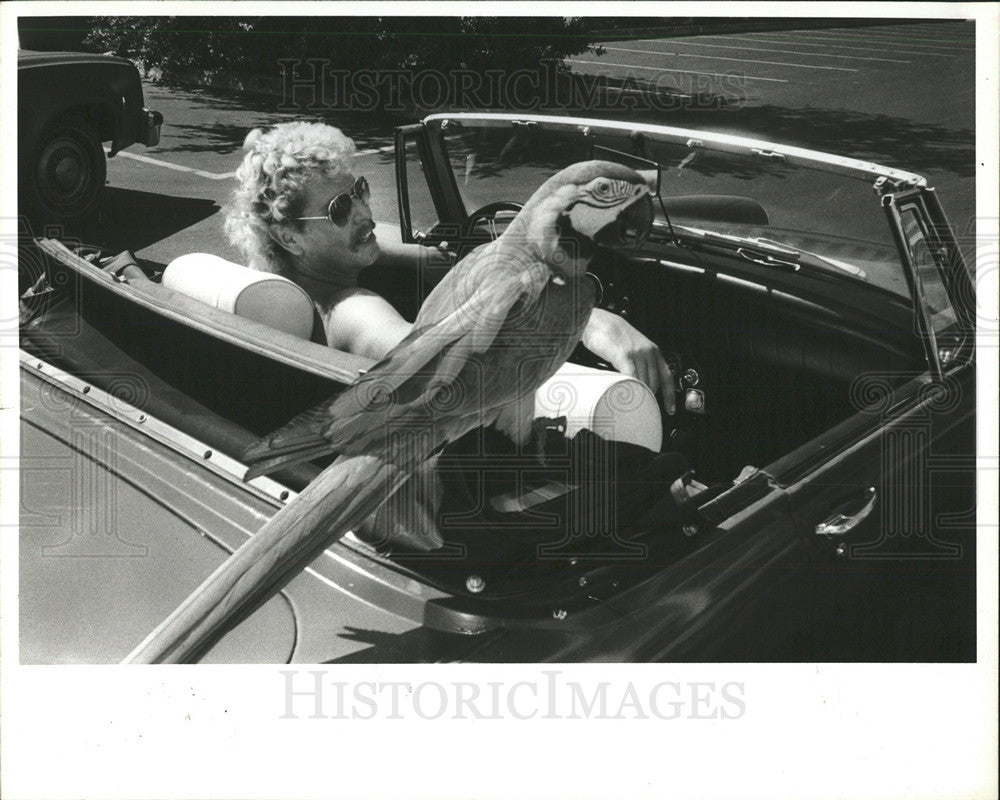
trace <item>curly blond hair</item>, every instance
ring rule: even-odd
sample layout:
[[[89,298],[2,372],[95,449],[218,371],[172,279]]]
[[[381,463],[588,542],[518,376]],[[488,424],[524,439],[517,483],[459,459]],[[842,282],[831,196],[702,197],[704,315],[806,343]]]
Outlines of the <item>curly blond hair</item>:
[[[268,130],[256,129],[247,134],[243,147],[247,154],[235,174],[239,184],[225,210],[224,230],[231,243],[240,249],[248,266],[264,271],[280,273],[289,271],[288,253],[269,236],[268,227],[273,224],[301,227],[301,223],[294,219],[301,214],[303,186],[310,177],[318,173],[334,179],[352,173],[356,151],[354,143],[338,129],[322,123],[290,122],[277,125]]]

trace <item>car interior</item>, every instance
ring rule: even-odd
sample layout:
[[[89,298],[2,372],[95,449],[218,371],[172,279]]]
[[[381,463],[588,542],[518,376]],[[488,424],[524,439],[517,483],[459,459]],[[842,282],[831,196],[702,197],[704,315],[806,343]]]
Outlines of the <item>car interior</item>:
[[[601,307],[620,314],[661,347],[675,380],[677,414],[663,415],[655,401],[645,403],[637,417],[640,437],[610,444],[589,432],[573,436],[565,418],[553,417],[541,427],[534,450],[512,459],[509,445],[490,432],[467,436],[441,455],[447,546],[433,559],[397,547],[371,551],[459,594],[468,594],[453,565],[474,560],[504,597],[538,581],[548,582],[577,546],[602,549],[605,560],[634,559],[640,551],[654,564],[697,547],[683,532],[693,520],[671,498],[670,487],[683,476],[703,487],[729,487],[747,467],[763,468],[858,412],[857,378],[869,374],[902,377],[925,368],[923,346],[914,328],[912,304],[904,294],[873,282],[846,281],[832,270],[803,269],[760,254],[709,243],[693,248],[673,228],[711,216],[766,232],[770,219],[760,202],[740,196],[673,195],[661,187],[661,216],[642,250],[602,247],[589,268],[602,285]],[[315,341],[311,301],[294,283],[204,254],[180,254],[169,266],[84,248],[75,255],[52,241],[41,243],[52,291],[29,301],[22,334],[25,348],[113,393],[115,374],[140,375],[145,412],[238,459],[247,446],[339,391],[372,363]],[[492,200],[456,225],[430,226],[419,239],[431,247],[445,241],[458,257],[495,235],[520,205],[516,201]],[[442,274],[370,268],[362,283],[382,294],[410,320]],[[286,468],[272,477],[295,492],[304,487],[330,459]],[[609,538],[567,531],[563,523],[572,518],[618,532]],[[570,360],[587,368],[609,369],[580,345]],[[609,499],[596,512],[590,499],[610,484]],[[497,460],[520,465],[521,474],[494,468]]]

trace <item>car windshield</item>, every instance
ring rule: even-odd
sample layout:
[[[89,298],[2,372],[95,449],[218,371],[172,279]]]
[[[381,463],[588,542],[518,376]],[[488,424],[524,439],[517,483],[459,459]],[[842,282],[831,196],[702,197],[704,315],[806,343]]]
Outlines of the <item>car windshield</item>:
[[[678,237],[738,246],[748,242],[795,251],[796,259],[847,279],[864,281],[908,300],[909,292],[899,254],[873,186],[876,177],[863,172],[831,171],[790,163],[779,154],[758,149],[747,153],[727,152],[701,140],[660,141],[650,136],[629,135],[627,131],[511,123],[500,125],[464,119],[443,124],[440,136],[468,213],[500,199],[524,203],[543,180],[571,163],[595,157],[616,159],[640,168],[644,165],[633,153],[659,166],[662,207],[657,207],[657,220],[665,227],[668,219]],[[718,201],[761,210],[764,214],[717,214]],[[415,218],[416,225],[434,222]]]

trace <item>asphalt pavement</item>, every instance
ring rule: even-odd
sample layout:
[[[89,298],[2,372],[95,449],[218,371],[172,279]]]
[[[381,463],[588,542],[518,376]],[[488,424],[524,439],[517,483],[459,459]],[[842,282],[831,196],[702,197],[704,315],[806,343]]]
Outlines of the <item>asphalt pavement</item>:
[[[602,42],[603,52],[567,59],[577,74],[596,76],[604,88],[586,114],[599,117],[610,102],[614,115],[677,126],[727,131],[904,168],[925,175],[936,188],[958,234],[972,229],[975,193],[975,58],[974,23],[937,20],[914,24]],[[230,93],[212,89],[178,89],[145,83],[146,104],[165,115],[161,141],[156,148],[131,147],[109,161],[105,227],[108,247],[130,249],[145,258],[164,263],[185,252],[207,251],[238,260],[221,232],[221,209],[231,193],[245,135],[251,128],[304,117],[334,123],[355,139],[361,153],[360,168],[372,185],[375,220],[394,223],[397,219],[391,128],[414,117],[332,110],[305,114],[280,110],[278,98]],[[648,102],[653,93],[671,102]]]

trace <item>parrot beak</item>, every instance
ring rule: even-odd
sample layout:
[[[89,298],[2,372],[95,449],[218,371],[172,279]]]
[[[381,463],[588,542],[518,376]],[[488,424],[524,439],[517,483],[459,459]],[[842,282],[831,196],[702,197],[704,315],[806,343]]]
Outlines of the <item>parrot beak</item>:
[[[627,208],[620,217],[626,224],[626,231],[634,235],[634,248],[637,249],[643,245],[648,237],[651,230],[654,217],[654,209],[651,194],[646,194]]]
[[[635,249],[641,247],[650,233],[654,216],[654,211],[651,195],[647,193],[635,200],[622,211],[615,222],[607,226],[600,232],[597,241],[602,244],[614,246],[621,246],[627,244],[630,238]]]

